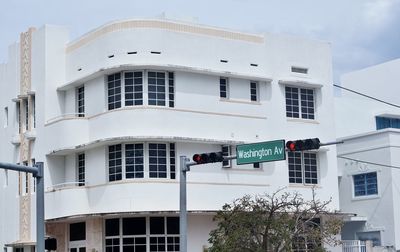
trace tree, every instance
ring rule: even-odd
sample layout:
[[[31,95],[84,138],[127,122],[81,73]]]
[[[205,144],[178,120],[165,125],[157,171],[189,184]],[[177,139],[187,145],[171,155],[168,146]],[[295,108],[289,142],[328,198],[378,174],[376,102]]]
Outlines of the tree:
[[[312,191],[312,200],[306,200],[297,192],[285,192],[281,189],[271,194],[266,194],[259,196],[252,197],[248,195],[236,200],[230,204],[225,204],[213,219],[219,223],[215,230],[211,231],[209,241],[212,245],[208,252],[264,252],[305,251],[325,251],[322,244],[328,244],[335,245],[339,242],[334,238],[340,231],[342,224],[339,216],[329,211],[328,206],[331,201],[321,201],[317,199],[314,189]]]

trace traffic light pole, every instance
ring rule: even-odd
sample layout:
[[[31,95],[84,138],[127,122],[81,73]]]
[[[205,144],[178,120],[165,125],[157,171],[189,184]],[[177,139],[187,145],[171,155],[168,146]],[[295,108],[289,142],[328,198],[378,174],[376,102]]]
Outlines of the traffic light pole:
[[[32,167],[0,162],[0,168],[8,170],[12,170],[16,171],[32,173],[32,174],[36,179],[36,191],[37,189],[36,196],[36,223],[37,227],[36,238],[36,252],[45,252],[45,237],[44,214],[44,192],[43,169],[43,162],[37,162],[34,167]]]

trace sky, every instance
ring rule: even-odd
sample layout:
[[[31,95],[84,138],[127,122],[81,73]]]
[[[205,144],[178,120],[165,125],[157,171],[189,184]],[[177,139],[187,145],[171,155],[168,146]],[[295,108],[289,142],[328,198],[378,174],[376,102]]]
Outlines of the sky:
[[[108,22],[115,20],[135,18],[151,18],[158,17],[165,13],[167,17],[174,19],[189,20],[194,20],[198,23],[252,33],[262,33],[266,32],[288,34],[331,42],[332,46],[334,83],[338,85],[342,74],[385,62],[393,59],[400,58],[400,0],[300,0],[160,0],[115,0],[109,1],[97,0],[0,0],[0,63],[6,62],[8,46],[19,39],[19,34],[31,27],[40,27],[45,24],[63,25],[69,27],[71,40],[75,39],[89,31]]]

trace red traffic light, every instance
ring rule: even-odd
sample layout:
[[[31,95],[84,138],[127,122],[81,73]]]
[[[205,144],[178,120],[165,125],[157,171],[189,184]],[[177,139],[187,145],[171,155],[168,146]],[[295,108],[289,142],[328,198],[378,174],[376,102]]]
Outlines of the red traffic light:
[[[223,153],[221,152],[211,152],[213,153],[209,153],[195,154],[193,156],[193,161],[197,163],[198,164],[204,164],[208,163],[221,162],[224,160]]]
[[[307,139],[291,141],[287,141],[286,143],[286,147],[288,151],[301,151],[308,150],[319,149],[320,147],[320,140],[317,138],[313,138],[311,139]]]

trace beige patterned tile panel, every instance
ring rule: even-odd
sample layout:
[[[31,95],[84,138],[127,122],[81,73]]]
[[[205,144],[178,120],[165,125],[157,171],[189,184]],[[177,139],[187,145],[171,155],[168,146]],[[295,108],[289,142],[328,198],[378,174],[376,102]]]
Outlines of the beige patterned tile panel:
[[[67,53],[71,52],[80,47],[87,44],[101,36],[111,32],[126,30],[128,29],[145,28],[161,29],[166,30],[177,32],[190,33],[196,34],[216,37],[234,40],[256,43],[264,43],[264,37],[260,35],[255,35],[243,33],[224,30],[222,29],[177,23],[168,21],[150,20],[131,20],[129,21],[125,21],[114,23],[107,25],[85,35],[80,39],[69,44],[66,49]]]

